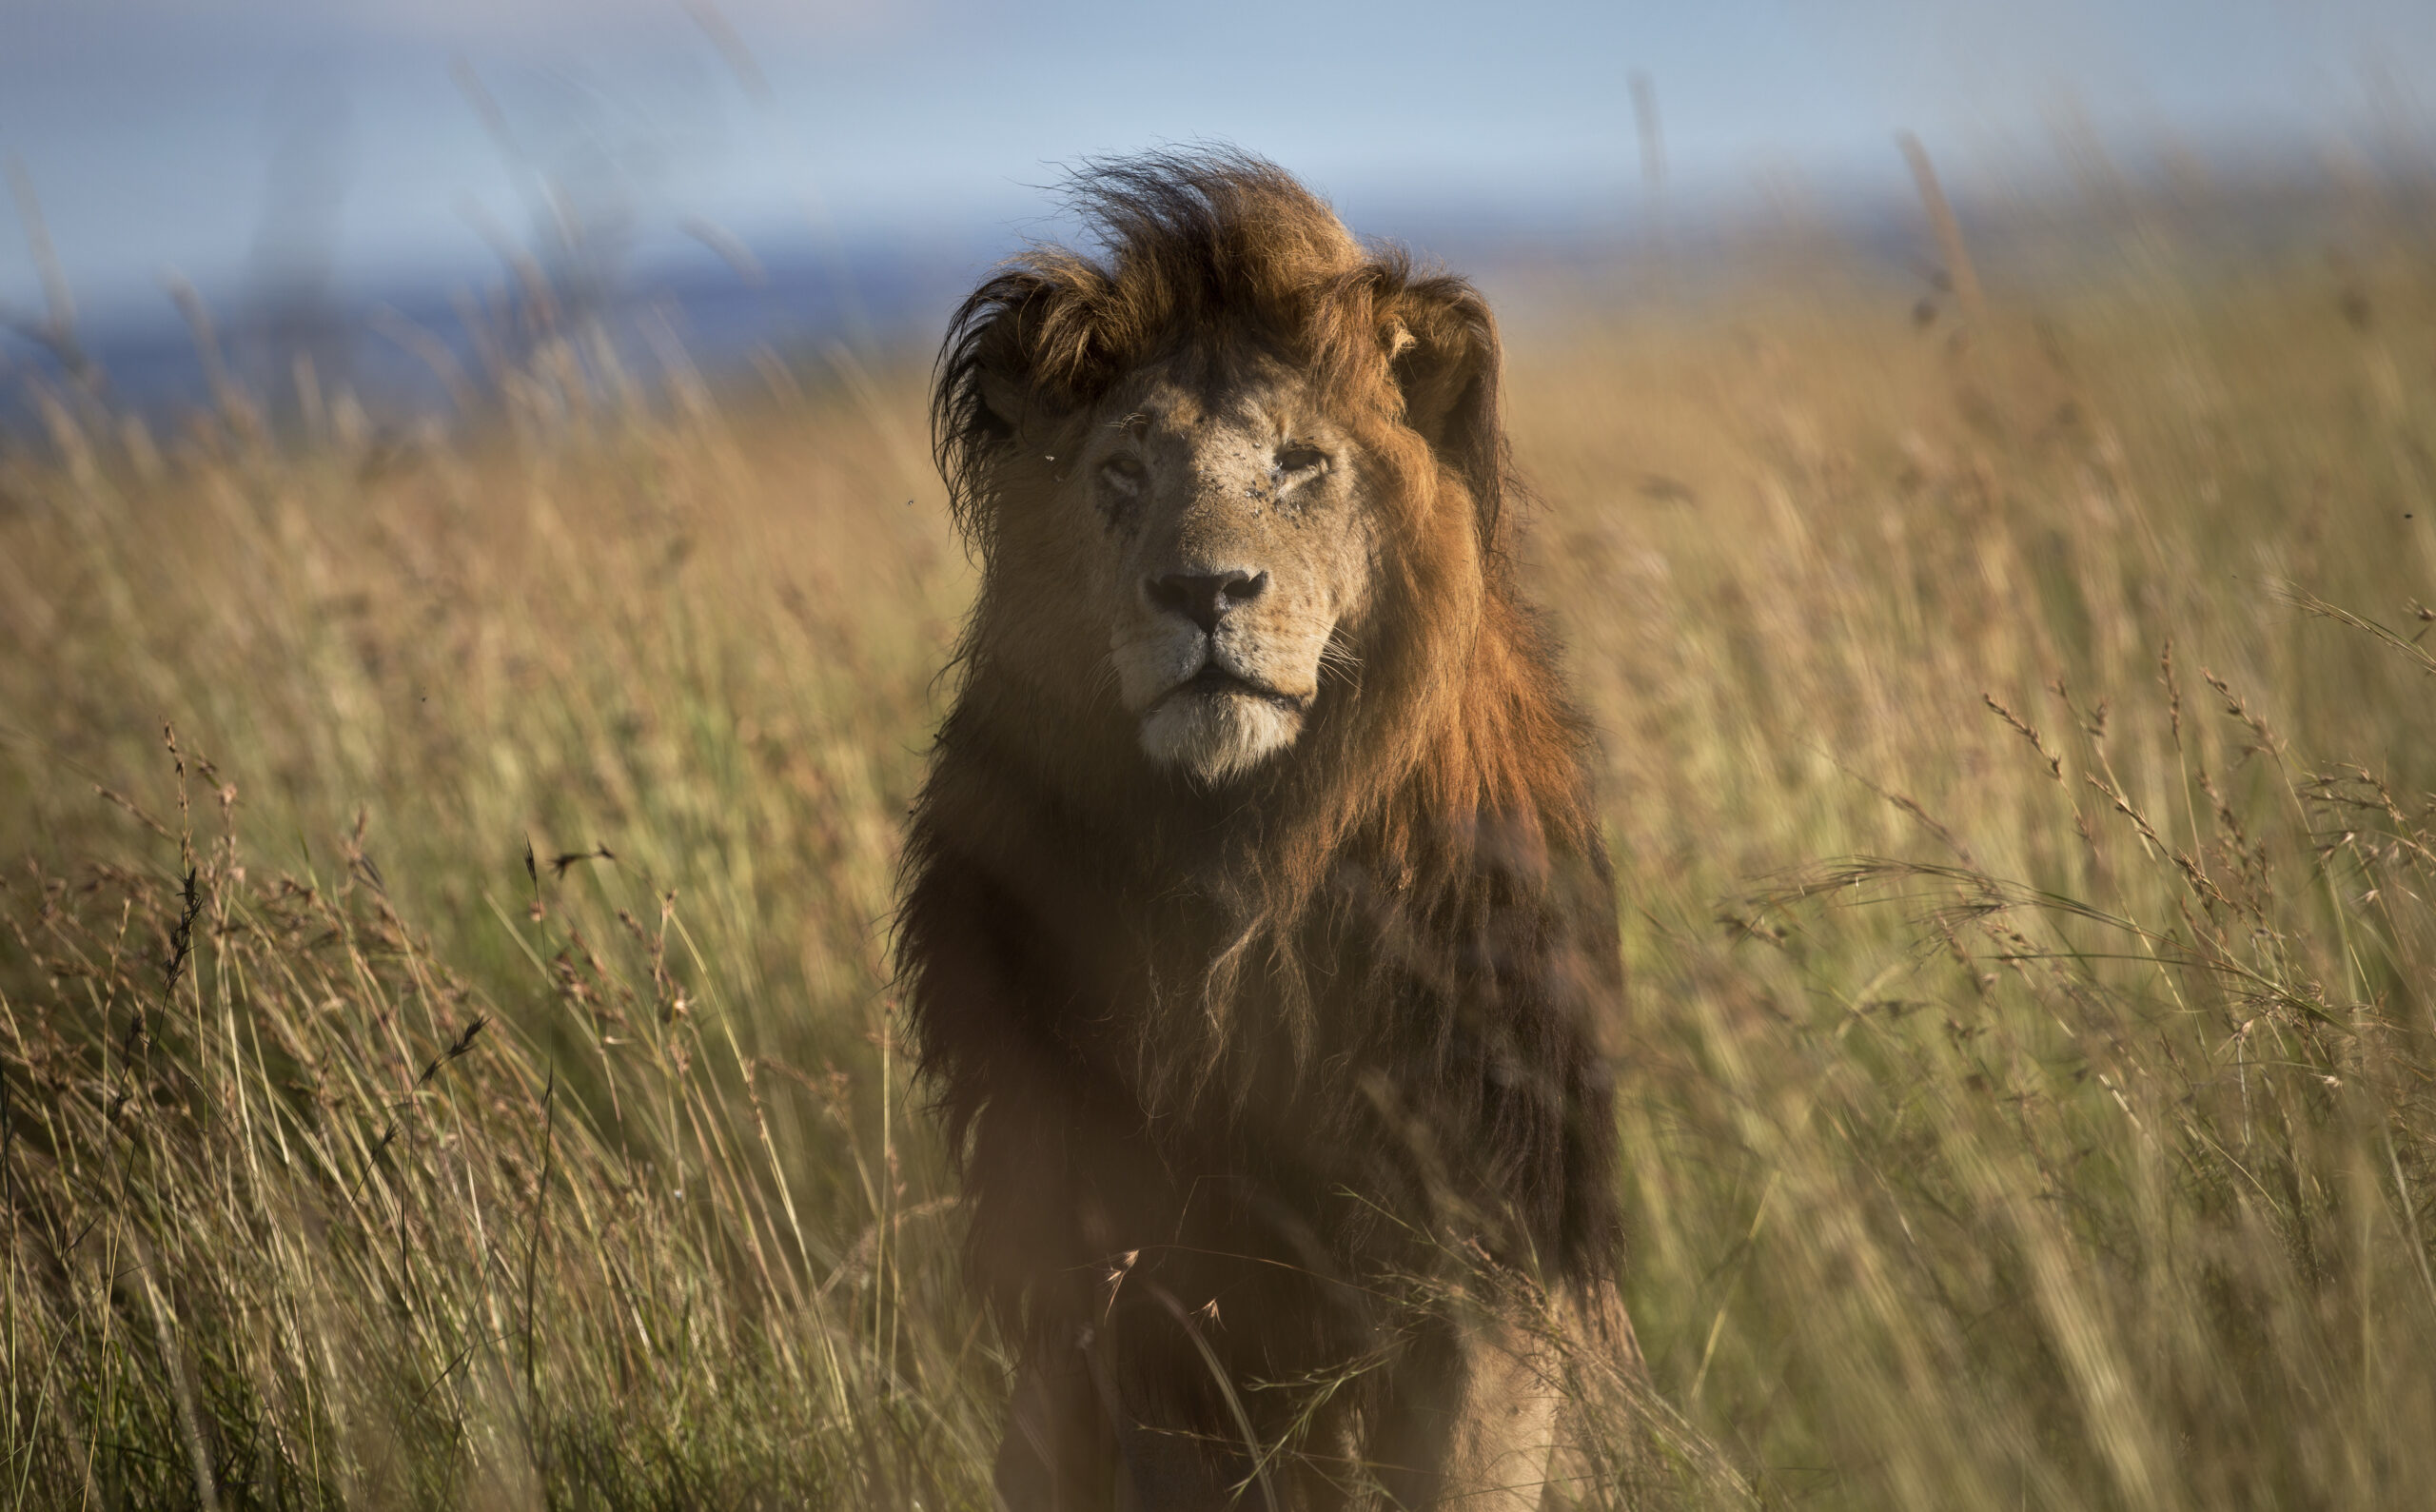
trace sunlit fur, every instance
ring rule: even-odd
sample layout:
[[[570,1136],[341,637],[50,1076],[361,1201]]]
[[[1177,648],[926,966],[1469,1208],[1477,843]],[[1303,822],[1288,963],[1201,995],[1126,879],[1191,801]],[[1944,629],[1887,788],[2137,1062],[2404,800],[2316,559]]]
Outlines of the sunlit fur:
[[[1544,1463],[1549,1385],[1510,1310],[1546,1286],[1575,1312],[1602,1315],[1616,1243],[1611,1104],[1591,1025],[1621,992],[1612,885],[1583,767],[1587,734],[1562,696],[1549,643],[1513,587],[1495,323],[1470,285],[1355,241],[1324,204],[1266,162],[1220,153],[1098,165],[1075,185],[1096,252],[1040,246],[996,271],[956,314],[937,369],[933,425],[954,511],[984,569],[959,658],[960,681],[909,832],[897,939],[905,1008],[925,1075],[963,1165],[975,1279],[1028,1359],[998,1474],[1012,1505],[1108,1507],[1121,1480],[1140,1506],[1202,1505],[1250,1472],[1239,1430],[1294,1442],[1269,1472],[1283,1504],[1318,1505],[1366,1476],[1409,1506],[1458,1495],[1484,1465]],[[1192,572],[1258,565],[1274,585],[1213,634],[1182,622],[1147,584],[1174,562]],[[1259,456],[1306,431],[1330,459],[1329,492],[1256,500]],[[1129,445],[1140,469],[1094,474]]]

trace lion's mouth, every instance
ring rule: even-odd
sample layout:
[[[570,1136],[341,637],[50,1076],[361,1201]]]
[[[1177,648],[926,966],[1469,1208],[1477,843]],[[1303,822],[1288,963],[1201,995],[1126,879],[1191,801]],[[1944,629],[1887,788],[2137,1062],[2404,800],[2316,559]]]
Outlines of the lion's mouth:
[[[1171,689],[1165,698],[1191,696],[1205,697],[1222,694],[1257,698],[1289,714],[1301,715],[1308,702],[1307,698],[1287,694],[1265,682],[1229,672],[1213,660],[1205,664],[1194,676]]]

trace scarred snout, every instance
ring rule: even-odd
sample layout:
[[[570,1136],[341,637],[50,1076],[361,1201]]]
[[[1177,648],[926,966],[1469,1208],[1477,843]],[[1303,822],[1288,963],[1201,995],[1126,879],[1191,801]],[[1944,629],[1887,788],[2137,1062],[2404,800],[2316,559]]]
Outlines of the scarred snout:
[[[1143,621],[1115,639],[1121,681],[1137,691],[1158,688],[1141,713],[1144,752],[1157,762],[1182,766],[1205,780],[1220,782],[1293,741],[1310,695],[1306,687],[1282,685],[1281,678],[1291,679],[1299,649],[1291,624],[1277,621],[1276,578],[1267,569],[1246,566],[1211,568],[1152,572],[1142,577]]]
[[[1213,573],[1174,572],[1145,579],[1145,596],[1151,609],[1180,615],[1211,635],[1229,613],[1259,599],[1271,582],[1268,572],[1232,568]]]

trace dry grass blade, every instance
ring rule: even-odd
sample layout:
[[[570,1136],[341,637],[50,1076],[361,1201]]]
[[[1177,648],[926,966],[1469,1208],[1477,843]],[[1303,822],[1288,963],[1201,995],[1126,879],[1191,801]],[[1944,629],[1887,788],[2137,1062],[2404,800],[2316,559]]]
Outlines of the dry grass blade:
[[[2327,619],[2366,633],[2407,658],[2422,670],[2436,675],[2436,657],[2421,646],[2419,638],[2409,637],[2322,599],[2292,583],[2274,583],[2272,590],[2278,599],[2311,615]],[[2424,608],[2417,611],[2424,621],[2436,618]]]

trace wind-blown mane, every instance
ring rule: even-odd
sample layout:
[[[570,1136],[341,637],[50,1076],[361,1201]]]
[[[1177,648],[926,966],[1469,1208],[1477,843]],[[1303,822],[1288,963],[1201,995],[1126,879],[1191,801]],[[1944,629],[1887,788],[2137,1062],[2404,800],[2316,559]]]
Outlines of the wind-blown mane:
[[[1173,1168],[1224,1157],[1297,1195],[1361,1184],[1387,1217],[1352,1223],[1342,1245],[1357,1249],[1464,1211],[1502,1259],[1569,1276],[1610,1266],[1616,1235],[1608,1097],[1588,1023],[1618,995],[1613,891],[1586,775],[1587,727],[1562,696],[1550,641],[1519,597],[1509,558],[1516,513],[1499,407],[1499,339],[1486,304],[1466,282],[1354,240],[1325,204],[1267,162],[1222,151],[1090,165],[1071,194],[1096,249],[1036,246],[998,268],[957,310],[934,371],[933,441],[955,519],[983,566],[983,582],[957,654],[961,680],[911,824],[896,939],[908,1021],[975,1201],[975,1257],[1004,1310],[1024,1316],[1047,1266],[1089,1252],[1088,1240],[1051,1230],[1048,1203],[1008,1144],[1088,1165],[1087,1140],[1124,1137]],[[1333,417],[1356,441],[1384,520],[1370,608],[1342,645],[1309,727],[1291,750],[1220,791],[1149,766],[1089,679],[1056,680],[1027,658],[1027,605],[1053,592],[1025,534],[1105,396],[1145,363],[1254,348],[1310,374]]]

